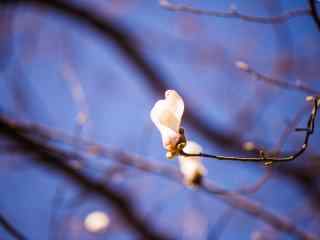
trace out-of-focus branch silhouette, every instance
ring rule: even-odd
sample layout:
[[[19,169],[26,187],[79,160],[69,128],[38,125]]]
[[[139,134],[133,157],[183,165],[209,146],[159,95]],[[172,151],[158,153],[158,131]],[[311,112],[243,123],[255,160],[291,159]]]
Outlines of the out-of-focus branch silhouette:
[[[142,237],[148,239],[171,239],[163,233],[157,232],[142,218],[134,207],[132,202],[129,200],[129,196],[114,190],[112,186],[107,182],[104,183],[91,179],[81,172],[76,170],[72,165],[68,164],[66,160],[75,159],[83,159],[79,154],[64,152],[50,146],[34,138],[28,134],[22,129],[17,127],[13,122],[8,122],[3,117],[0,121],[0,134],[7,137],[17,143],[25,152],[32,155],[31,159],[35,161],[38,164],[45,166],[49,169],[64,175],[76,183],[84,189],[94,193],[101,198],[111,203],[127,223],[133,229]]]
[[[317,0],[309,0],[311,15],[313,17],[314,21],[316,24],[319,31],[320,31],[320,19],[319,12],[318,12],[316,4],[317,4]]]
[[[105,16],[101,18],[88,10],[65,1],[57,0],[5,0],[0,2],[3,6],[17,6],[21,4],[30,4],[37,7],[48,7],[78,21],[82,22],[91,27],[91,29],[98,31],[107,41],[110,40],[115,44],[123,55],[127,57],[131,64],[136,67],[139,72],[145,77],[146,82],[156,96],[161,96],[165,90],[171,88],[165,78],[143,54],[137,40],[125,27],[115,24]],[[200,119],[202,118],[193,110],[191,101],[185,98],[184,100],[186,105],[191,106],[185,110],[186,121],[202,135],[212,141],[213,145],[217,144],[225,149],[241,151],[242,142],[239,137],[231,134],[222,133],[217,129]]]
[[[320,190],[318,182],[319,171],[319,167],[317,166],[318,165],[314,166],[313,165],[304,167],[290,166],[283,165],[276,168],[276,173],[281,175],[280,176],[283,178],[288,179],[296,182],[300,184],[303,190],[309,198],[310,201],[315,208],[318,213],[320,209],[319,199],[320,201]],[[312,160],[318,161],[319,157],[315,159]]]
[[[43,131],[38,126],[32,125],[30,126],[18,123],[3,116],[0,119],[0,134],[14,141],[27,152],[31,153],[36,163],[46,166],[66,176],[77,183],[81,187],[86,190],[95,193],[102,198],[113,203],[114,207],[124,216],[129,224],[143,236],[148,237],[152,237],[152,239],[167,239],[166,237],[159,235],[153,231],[151,227],[145,222],[141,218],[135,211],[127,196],[114,191],[110,185],[92,180],[67,163],[66,159],[81,159],[82,156],[72,152],[68,153],[54,148],[39,140],[33,139],[41,136],[48,140],[50,140],[51,132]],[[257,203],[252,201],[238,193],[228,191],[209,181],[203,181],[199,188],[208,193],[213,194],[232,206],[266,222],[278,230],[294,235],[300,239],[316,239],[316,237],[298,228],[285,218],[270,212],[265,209]],[[161,175],[182,183],[181,175],[178,171],[171,167],[158,165],[145,160],[137,156],[133,156],[122,151],[118,151],[107,149],[100,145],[86,141],[77,140],[79,146],[84,144],[84,148],[102,157],[111,157],[122,163],[139,169],[148,172]],[[65,136],[61,139],[51,139],[51,140],[60,141],[72,140],[70,144],[74,143],[74,138]],[[61,134],[53,134],[53,136],[61,136]]]
[[[270,156],[266,155],[264,152],[260,152],[260,157],[246,157],[230,156],[216,155],[203,153],[195,154],[191,154],[187,153],[182,150],[180,155],[187,156],[198,156],[220,160],[242,161],[247,162],[263,162],[267,165],[278,162],[285,162],[294,160],[302,155],[306,150],[308,148],[310,136],[314,133],[315,122],[318,114],[318,110],[320,101],[320,97],[315,97],[311,100],[313,101],[313,106],[311,111],[306,128],[296,128],[296,131],[305,132],[305,135],[303,143],[300,148],[300,149],[293,153],[288,156],[282,156],[278,157]]]
[[[138,42],[124,27],[120,27],[119,24],[115,25],[105,16],[103,18],[99,17],[87,10],[63,1],[57,0],[16,0],[8,1],[4,0],[0,4],[11,6],[22,4],[32,4],[39,7],[48,7],[60,12],[70,17],[85,23],[102,34],[107,40],[110,39],[118,46],[120,51],[129,59],[146,78],[147,82],[156,95],[160,96],[165,90],[170,88],[165,79],[144,56],[140,49]],[[204,122],[192,109],[193,109],[192,105],[188,99],[185,99],[186,105],[191,106],[185,111],[186,121],[193,127],[203,136],[213,143],[230,151],[242,151],[242,139],[238,136],[234,136],[233,134],[223,133]],[[269,78],[259,74],[260,77]],[[312,90],[312,92],[318,93],[318,91]],[[310,89],[306,90],[311,92]]]
[[[27,238],[13,225],[1,214],[0,215],[0,226],[1,226],[12,236],[16,239],[19,240],[27,240]]]
[[[1,153],[20,155],[25,158],[31,158],[34,163],[44,166],[66,177],[82,189],[78,201],[70,201],[71,205],[87,200],[92,193],[102,199],[104,203],[109,203],[131,228],[143,239],[171,239],[172,237],[165,231],[156,230],[148,220],[153,215],[148,213],[148,219],[140,211],[127,192],[118,190],[113,184],[113,177],[115,173],[126,177],[125,172],[128,167],[148,173],[152,176],[158,175],[163,178],[172,180],[179,185],[183,185],[183,180],[180,172],[175,168],[167,165],[157,164],[140,156],[118,149],[106,147],[93,141],[85,140],[81,133],[88,118],[88,105],[83,93],[84,89],[71,73],[71,90],[74,102],[78,108],[77,126],[73,136],[35,124],[17,121],[4,115],[0,115],[0,134],[5,142],[9,140],[10,145],[1,145]],[[87,27],[100,34],[106,42],[110,41],[132,66],[142,75],[144,80],[152,91],[153,96],[161,96],[166,89],[174,88],[156,65],[152,63],[144,52],[143,45],[128,29],[114,20],[107,14],[99,14],[83,5],[68,1],[56,0],[4,0],[0,2],[1,11],[9,11],[22,5],[29,5],[38,9],[49,9]],[[308,85],[298,82],[289,82],[281,80],[260,73],[244,62],[236,65],[255,79],[283,89],[289,92],[294,91],[314,96],[314,107],[308,121],[308,127],[300,130],[306,133],[304,143],[299,151],[284,160],[292,160],[303,153],[303,161],[289,165],[274,166],[274,172],[291,180],[295,186],[300,186],[305,191],[307,200],[311,200],[317,210],[319,210],[320,191],[317,177],[320,169],[315,165],[320,157],[315,151],[304,152],[308,145],[309,139],[315,128],[315,121],[318,108],[318,102],[319,91]],[[211,200],[218,198],[236,210],[240,210],[256,219],[260,219],[278,231],[289,234],[298,239],[318,239],[309,230],[301,227],[282,215],[268,210],[268,206],[251,199],[244,194],[254,194],[271,178],[271,168],[267,168],[265,174],[255,183],[247,187],[241,187],[233,191],[220,187],[206,177],[196,189],[209,194]],[[234,18],[249,22],[279,25],[301,16],[311,16],[320,29],[320,23],[315,0],[309,0],[310,8],[290,10],[278,15],[264,17],[242,14],[235,7],[225,12],[198,9],[185,5],[172,3],[168,0],[160,0],[160,4],[168,10],[227,18]],[[196,132],[213,146],[217,146],[228,152],[239,154],[244,152],[243,146],[245,132],[230,133],[221,128],[213,121],[206,121],[188,97],[185,101],[187,107],[185,113],[186,121]],[[92,156],[107,160],[111,159],[115,164],[108,168],[98,166],[97,171],[104,171],[104,177],[96,179],[88,175],[85,167],[73,163],[75,161],[86,162]],[[301,110],[285,129],[277,142],[275,150],[271,152],[273,157],[281,153],[288,155],[282,148],[289,135],[296,127],[304,115],[305,111]],[[254,147],[249,154],[251,160],[260,153],[259,161],[274,161],[279,158],[270,157],[259,151],[259,147]],[[19,240],[19,232],[4,219],[2,222],[0,214],[0,223],[13,235],[17,235]],[[256,146],[264,146],[263,139],[257,141]],[[52,215],[56,214],[55,209],[57,205],[53,205]],[[249,109],[245,114],[249,114],[254,109]],[[81,87],[80,97],[76,95]],[[176,88],[180,92],[185,92]],[[58,191],[56,195],[62,193]]]
[[[294,132],[294,131],[297,127],[298,124],[307,113],[309,111],[309,107],[307,104],[300,109],[288,124],[280,136],[277,142],[273,151],[274,153],[278,154],[281,150],[286,142],[290,134]]]
[[[297,9],[286,12],[278,16],[265,16],[267,17],[246,15],[241,13],[233,6],[230,10],[225,12],[221,11],[209,10],[196,8],[188,5],[180,4],[174,4],[167,0],[160,0],[160,5],[166,9],[171,11],[191,13],[193,14],[213,16],[213,17],[232,18],[239,19],[244,21],[265,24],[280,24],[285,23],[291,19],[302,16],[306,16],[311,15],[310,9]]]
[[[277,79],[275,79],[269,76],[262,74],[250,67],[250,65],[246,63],[241,61],[237,61],[236,64],[237,68],[238,68],[243,71],[248,73],[250,75],[255,79],[266,83],[272,85],[274,85],[283,89],[298,91],[306,94],[310,94],[315,96],[319,96],[320,95],[320,91],[314,89],[300,82],[298,82],[294,83]]]

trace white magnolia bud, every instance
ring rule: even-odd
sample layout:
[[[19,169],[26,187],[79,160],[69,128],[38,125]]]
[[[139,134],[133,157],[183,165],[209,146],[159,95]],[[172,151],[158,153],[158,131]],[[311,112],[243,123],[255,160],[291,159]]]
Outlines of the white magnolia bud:
[[[179,155],[180,170],[184,176],[185,182],[187,185],[191,186],[195,185],[200,182],[203,175],[205,174],[206,170],[203,164],[202,165],[201,157],[199,156],[185,156],[181,155],[180,157]],[[202,150],[201,146],[196,143],[191,141],[187,141],[186,147],[182,150],[186,153],[189,154],[200,154]]]
[[[177,92],[173,90],[167,90],[165,93],[165,99],[160,100],[156,102],[150,113],[151,119],[158,129],[162,137],[163,146],[166,150],[171,151],[175,150],[176,146],[180,139],[181,135],[179,132],[182,117],[184,110],[184,104],[183,100]]]

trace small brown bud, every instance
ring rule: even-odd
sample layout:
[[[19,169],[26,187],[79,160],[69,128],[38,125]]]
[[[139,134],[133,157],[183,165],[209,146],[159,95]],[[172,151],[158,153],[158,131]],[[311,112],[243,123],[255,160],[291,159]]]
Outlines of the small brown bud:
[[[248,71],[249,70],[249,66],[246,62],[242,61],[236,61],[235,64],[237,68],[243,71]]]

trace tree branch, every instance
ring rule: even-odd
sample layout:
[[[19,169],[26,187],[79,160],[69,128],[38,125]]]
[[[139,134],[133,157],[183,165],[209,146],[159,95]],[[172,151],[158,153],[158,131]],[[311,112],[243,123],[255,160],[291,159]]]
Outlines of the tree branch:
[[[75,21],[86,24],[91,29],[96,31],[101,34],[106,41],[110,40],[117,46],[120,51],[145,78],[146,82],[151,89],[157,96],[161,96],[165,90],[173,88],[172,86],[165,81],[165,77],[157,71],[155,66],[150,62],[148,60],[140,49],[141,45],[137,40],[125,27],[118,24],[115,24],[105,16],[101,17],[97,16],[93,13],[76,5],[73,6],[70,2],[58,0],[0,0],[0,6],[17,6],[20,4],[28,4],[40,8],[48,8],[66,16]],[[217,129],[209,126],[205,121],[204,123],[199,115],[192,111],[193,107],[190,107],[185,110],[186,121],[204,137],[210,140],[213,144],[217,144],[222,147],[228,147],[228,150],[237,150],[241,151],[241,140],[232,134],[227,135],[227,132],[221,132]],[[192,106],[192,102],[185,98],[185,105]]]
[[[27,240],[27,238],[18,230],[11,224],[6,219],[1,213],[0,216],[0,225],[12,236],[16,239],[19,240]]]
[[[229,9],[231,10],[225,12],[212,10],[207,10],[195,8],[187,5],[179,4],[174,4],[167,0],[160,0],[160,5],[168,10],[173,11],[179,12],[184,12],[201,15],[205,15],[224,18],[231,18],[238,19],[249,22],[253,22],[263,24],[281,24],[286,22],[293,18],[303,16],[307,16],[311,14],[309,9],[297,9],[285,12],[281,15],[277,16],[264,17],[260,16],[254,16],[246,15],[241,13],[235,8]]]
[[[276,229],[294,235],[300,239],[314,240],[318,238],[314,236],[297,228],[296,226],[291,223],[289,219],[279,216],[268,211],[263,208],[258,204],[254,202],[250,201],[246,198],[239,194],[235,193],[227,192],[226,190],[225,194],[217,195],[217,197],[221,198],[232,206],[239,209],[246,209],[246,213],[251,214],[249,215],[260,216],[258,217],[272,224],[269,224]],[[201,186],[203,190],[209,193],[212,191],[219,191],[223,192],[223,189],[216,186],[211,182],[204,182],[202,186]]]
[[[54,148],[24,133],[12,123],[7,122],[2,119],[0,121],[0,134],[12,140],[24,149],[25,153],[33,154],[33,158],[31,158],[34,162],[56,172],[64,175],[84,189],[92,192],[104,200],[112,204],[117,211],[129,225],[133,229],[144,239],[159,239],[157,240],[172,239],[167,236],[154,230],[155,229],[138,214],[128,196],[114,190],[110,184],[96,181],[88,177],[68,164],[66,160],[75,159],[81,159],[81,156],[75,153],[64,152]]]
[[[103,34],[104,37],[109,38],[120,48],[121,52],[125,54],[137,69],[146,76],[149,84],[155,93],[159,94],[169,87],[168,86],[157,72],[146,60],[141,53],[141,52],[135,49],[137,41],[132,35],[125,33],[124,28],[112,26],[111,22],[106,18],[101,18],[93,16],[93,20],[89,11],[81,9],[79,6],[73,6],[67,2],[57,1],[23,0],[2,0],[0,4],[16,5],[18,3],[31,3],[42,2],[41,5],[49,7],[54,10],[61,11],[66,15],[76,20],[80,20],[80,22],[84,22],[99,32]],[[236,139],[234,136],[226,135],[226,133],[221,133],[217,130],[208,126],[208,124],[202,122],[198,116],[189,111],[186,114],[187,119],[196,130],[203,136],[207,138],[212,142],[217,144],[222,147],[228,146],[228,150],[239,150],[241,145],[240,139]],[[57,2],[60,4],[67,5],[67,8],[61,9],[56,9],[60,7],[53,7]],[[141,60],[142,63],[136,62],[136,59]],[[149,170],[143,166],[139,167]],[[160,78],[153,78],[154,75]],[[78,9],[81,13],[85,14],[79,14]]]
[[[316,3],[317,5],[317,0],[309,0],[310,10],[311,15],[314,21],[315,22],[318,29],[320,32],[320,18],[317,8]]]
[[[314,97],[313,102],[313,107],[307,123],[307,127],[305,128],[297,128],[296,131],[300,131],[305,132],[304,142],[301,146],[301,148],[291,155],[287,156],[280,157],[276,157],[266,156],[262,151],[259,157],[246,157],[230,156],[216,155],[203,153],[197,154],[189,154],[183,151],[183,148],[181,151],[181,155],[186,156],[198,156],[216,159],[219,160],[231,160],[249,162],[264,162],[265,164],[269,164],[275,162],[285,162],[294,160],[303,154],[308,147],[310,136],[314,133],[315,121],[317,116],[318,110],[320,103],[320,97]]]
[[[318,96],[320,95],[320,91],[315,90],[308,86],[300,83],[292,83],[290,82],[277,79],[264,75],[251,68],[250,65],[242,61],[237,61],[235,64],[237,68],[241,70],[242,71],[246,72],[252,76],[257,80],[259,80],[269,84],[274,85],[283,89],[297,91],[308,94]]]
[[[139,169],[143,171],[162,176],[180,183],[183,183],[180,173],[173,167],[156,164],[152,161],[148,161],[138,156],[134,156],[125,152],[104,147],[100,145],[81,139],[77,140],[67,136],[63,137],[61,134],[47,131],[47,130],[35,125],[27,125],[13,121],[3,116],[0,116],[0,133],[19,144],[28,152],[34,153],[35,157],[34,161],[38,164],[44,165],[50,167],[54,170],[67,176],[85,190],[93,192],[99,195],[102,199],[111,201],[118,211],[124,216],[128,214],[130,218],[126,217],[128,222],[134,224],[135,229],[143,233],[145,228],[150,231],[150,226],[146,225],[143,228],[141,221],[136,212],[132,210],[133,206],[126,200],[127,198],[114,192],[108,184],[93,181],[68,165],[64,159],[73,159],[82,158],[78,154],[72,153],[66,153],[45,144],[45,139],[48,141],[63,142],[71,145],[76,143],[79,149],[86,150],[86,154],[93,154],[96,156],[112,158],[123,164]],[[317,239],[313,235],[298,228],[288,220],[265,209],[259,204],[239,194],[225,190],[208,181],[203,181],[199,187],[200,189],[221,199],[226,203],[237,208],[248,214],[264,221],[280,231],[289,233],[300,239],[309,240],[313,240]],[[36,138],[43,138],[35,142],[29,135],[31,134]],[[138,226],[135,225],[138,221]]]

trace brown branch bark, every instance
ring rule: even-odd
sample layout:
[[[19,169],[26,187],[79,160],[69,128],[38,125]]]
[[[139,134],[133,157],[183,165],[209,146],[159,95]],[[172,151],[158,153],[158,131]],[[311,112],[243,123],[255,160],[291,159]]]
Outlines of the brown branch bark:
[[[148,62],[139,49],[136,39],[122,27],[115,27],[109,19],[95,16],[94,14],[77,6],[72,6],[72,4],[68,2],[43,0],[2,0],[0,4],[14,6],[20,4],[28,4],[37,5],[43,7],[48,7],[78,21],[85,23],[92,28],[98,31],[105,39],[112,40],[114,44],[118,47],[121,53],[125,55],[141,74],[146,77],[147,82],[153,91],[159,96],[166,89],[170,88],[160,73],[156,71],[150,62]],[[209,127],[208,123],[202,121],[200,117],[196,114],[192,113],[192,111],[187,111],[186,116],[186,120],[204,137],[208,139],[212,143],[229,150],[234,150],[241,153],[241,139],[236,136],[231,135],[225,132],[221,132],[215,128]]]
[[[86,154],[90,153],[103,157],[112,158],[122,163],[150,173],[159,175],[168,178],[177,182],[182,183],[181,174],[175,169],[169,166],[164,166],[156,164],[151,161],[147,161],[140,157],[129,154],[125,152],[104,148],[103,146],[80,139],[76,140],[66,136],[61,140],[62,134],[53,134],[33,125],[30,126],[19,123],[2,116],[0,119],[0,134],[18,143],[25,151],[34,154],[33,160],[38,164],[49,167],[56,171],[65,175],[75,182],[85,190],[93,192],[97,194],[105,200],[112,202],[115,208],[127,219],[128,223],[134,224],[133,227],[140,232],[142,236],[146,235],[152,236],[153,232],[144,232],[152,229],[142,221],[127,198],[121,194],[114,192],[110,185],[93,181],[66,163],[65,159],[76,159],[82,157],[77,153],[67,153],[46,144],[44,139],[49,140],[51,135],[56,136],[50,140],[61,142],[67,141],[70,144],[75,144],[82,150],[87,149]],[[226,203],[252,216],[262,220],[278,230],[295,236],[300,239],[311,240],[316,240],[315,236],[298,228],[287,219],[281,216],[275,214],[267,210],[261,205],[245,197],[238,193],[230,192],[217,186],[213,182],[205,181],[198,188],[221,199]],[[35,142],[34,138],[43,138]],[[152,239],[166,239],[161,237]],[[91,149],[91,153],[87,151]],[[80,148],[81,144],[84,147]]]
[[[153,226],[143,219],[134,207],[133,203],[129,200],[129,196],[114,190],[112,186],[107,182],[103,183],[94,180],[85,175],[68,164],[67,160],[74,159],[81,159],[82,157],[75,153],[70,153],[59,150],[48,145],[44,142],[33,138],[29,135],[23,134],[23,131],[11,123],[0,119],[0,134],[10,139],[19,145],[25,152],[33,155],[32,160],[36,163],[65,176],[70,180],[76,183],[85,190],[89,191],[94,193],[102,199],[112,204],[118,213],[122,216],[124,221],[143,239],[155,239],[162,240],[171,238],[155,230]]]
[[[270,85],[273,85],[283,89],[296,91],[301,92],[305,94],[310,94],[315,96],[319,96],[320,95],[320,91],[316,90],[309,86],[305,85],[301,83],[294,83],[278,79],[276,79],[266,75],[260,73],[254,69],[248,64],[244,62],[240,61],[236,61],[236,66],[241,70],[248,73],[250,75],[256,79],[254,80],[262,81]]]
[[[263,24],[280,24],[285,23],[291,19],[297,17],[310,15],[310,9],[297,9],[285,12],[283,14],[276,16],[252,16],[240,13],[237,9],[231,9],[228,11],[220,11],[201,9],[192,7],[192,6],[180,4],[174,4],[167,0],[160,0],[160,5],[168,10],[178,12],[182,12],[217,17],[238,19],[249,22],[253,22]]]
[[[118,48],[120,53],[124,55],[129,61],[145,78],[147,84],[157,97],[162,95],[165,90],[173,88],[166,79],[144,55],[141,49],[141,45],[128,29],[123,26],[114,23],[106,16],[100,17],[86,9],[84,9],[79,6],[75,6],[69,2],[58,0],[0,0],[0,6],[14,7],[22,4],[29,5],[39,8],[48,8],[72,19],[78,22],[83,23],[91,29],[97,31],[108,42],[110,39]],[[203,121],[199,115],[192,111],[193,108],[190,100],[184,98],[185,105],[189,106],[186,110],[184,115],[187,122],[205,138],[211,141],[212,144],[216,144],[230,151],[234,150],[242,152],[242,143],[241,139],[237,136],[225,132],[221,132],[210,124]]]
[[[235,193],[227,192],[226,190],[225,194],[217,195],[217,197],[221,198],[232,206],[239,209],[246,209],[246,213],[254,216],[258,215],[260,219],[263,219],[269,223],[271,223],[270,225],[276,229],[294,235],[300,239],[307,239],[311,240],[312,239],[316,240],[318,238],[298,228],[293,224],[291,223],[289,219],[283,217],[270,212],[263,208],[257,203],[250,201],[242,195]],[[209,183],[204,183],[202,187],[205,192],[211,193],[211,191],[222,191],[224,190],[216,186],[211,182]]]

